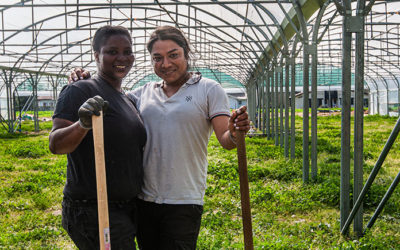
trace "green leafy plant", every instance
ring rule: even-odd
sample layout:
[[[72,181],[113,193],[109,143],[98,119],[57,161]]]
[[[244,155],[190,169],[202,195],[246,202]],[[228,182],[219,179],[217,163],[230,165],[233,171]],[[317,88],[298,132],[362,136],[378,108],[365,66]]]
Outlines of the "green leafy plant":
[[[255,249],[396,249],[400,244],[398,233],[400,229],[400,192],[395,191],[373,227],[363,238],[358,238],[350,232],[349,236],[343,237],[340,233],[340,116],[318,117],[318,174],[317,179],[306,184],[302,183],[302,117],[296,117],[295,160],[285,159],[283,147],[275,146],[274,138],[256,137],[246,139],[249,183]],[[48,152],[48,134],[51,123],[46,123],[47,130],[35,133],[33,127],[33,122],[26,122],[22,128],[28,128],[25,132],[14,134],[0,133],[0,248],[11,249],[76,249],[61,225],[61,211],[62,191],[65,183],[67,159],[65,155],[53,155]],[[203,217],[197,249],[243,249],[243,240],[239,177],[235,150],[229,151],[222,149],[216,137],[212,135],[208,148],[208,174]],[[364,182],[371,171],[396,121],[396,117],[366,116],[364,130]],[[390,152],[376,180],[367,194],[364,206],[364,225],[368,221],[392,181],[400,170],[400,144],[396,143]]]

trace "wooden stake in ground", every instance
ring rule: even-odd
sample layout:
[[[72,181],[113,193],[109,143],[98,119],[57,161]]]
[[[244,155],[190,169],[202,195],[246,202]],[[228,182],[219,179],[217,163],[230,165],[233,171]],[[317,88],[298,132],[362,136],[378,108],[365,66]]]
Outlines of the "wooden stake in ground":
[[[253,250],[254,248],[253,244],[252,227],[251,214],[249,192],[249,187],[247,169],[246,147],[245,144],[245,131],[237,131],[236,134],[237,147],[238,163],[239,172],[240,190],[241,196],[242,216],[244,236],[244,244],[246,250]]]
[[[109,225],[108,202],[107,196],[106,175],[105,167],[104,146],[103,121],[103,113],[104,112],[100,111],[100,116],[93,115],[92,118],[93,135],[95,156],[96,172],[97,194],[99,228],[100,250],[111,250],[110,232]]]

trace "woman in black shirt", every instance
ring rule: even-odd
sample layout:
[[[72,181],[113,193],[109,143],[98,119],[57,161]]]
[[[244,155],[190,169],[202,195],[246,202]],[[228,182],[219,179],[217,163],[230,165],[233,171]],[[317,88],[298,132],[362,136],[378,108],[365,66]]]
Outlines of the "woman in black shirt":
[[[111,240],[113,249],[135,249],[134,238],[136,234],[136,208],[135,199],[141,188],[143,175],[143,150],[146,140],[146,132],[141,119],[134,104],[121,90],[122,81],[132,67],[134,60],[131,36],[125,28],[116,26],[104,26],[96,31],[93,41],[93,48],[98,70],[98,76],[93,79],[79,81],[67,86],[61,93],[57,103],[53,119],[53,127],[49,138],[51,151],[56,154],[67,154],[68,161],[67,172],[67,181],[64,189],[63,210],[62,218],[64,227],[76,245],[81,249],[98,249],[99,245],[96,194],[96,186],[93,139],[91,128],[91,116],[98,113],[103,107],[108,105],[104,119],[104,138],[110,225]]]

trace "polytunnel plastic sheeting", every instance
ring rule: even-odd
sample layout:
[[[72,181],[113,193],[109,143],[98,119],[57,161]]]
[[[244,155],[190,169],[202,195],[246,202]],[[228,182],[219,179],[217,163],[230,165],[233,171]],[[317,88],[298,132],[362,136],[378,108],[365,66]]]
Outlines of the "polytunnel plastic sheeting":
[[[365,18],[365,23],[364,62],[365,66],[364,70],[365,80],[368,78],[379,79],[383,78],[388,79],[392,79],[397,76],[400,76],[400,48],[399,44],[400,22],[400,1],[376,1],[372,7],[371,12]],[[322,67],[341,69],[342,65],[342,51],[343,17],[337,10],[335,5],[331,3],[324,12],[318,32],[317,48],[318,58],[318,71]],[[307,29],[309,33],[309,41],[312,42],[313,30],[318,12],[318,9],[308,21]],[[354,74],[355,64],[355,39],[356,33],[352,33],[352,70]],[[300,41],[297,46],[298,51],[296,61],[298,64],[303,62],[302,44]],[[356,16],[357,1],[352,1],[352,16]],[[341,78],[341,72],[339,72],[338,77]],[[339,80],[338,84],[342,84]]]
[[[191,42],[194,53],[192,64],[194,68],[208,68],[232,76],[235,81],[229,83],[233,84],[240,82],[239,86],[243,85],[250,77],[254,66],[273,36],[279,31],[277,25],[282,23],[285,16],[282,9],[288,12],[292,7],[292,3],[288,1],[283,1],[279,4],[275,1],[211,1],[193,0],[189,1],[117,0],[112,1],[104,0],[80,1],[74,0],[35,0],[31,1],[10,1],[0,4],[0,24],[2,28],[0,35],[0,66],[14,68],[51,73],[57,75],[66,75],[72,68],[83,67],[93,72],[96,68],[91,49],[91,38],[98,27],[108,24],[126,26],[132,34],[136,60],[134,68],[126,79],[124,88],[128,89],[153,72],[145,44],[149,36],[156,26],[163,25],[170,25],[177,26],[184,32]]]
[[[399,116],[399,89],[391,89],[387,90],[381,89],[374,89],[370,91],[369,110],[369,114],[374,114],[394,116]]]

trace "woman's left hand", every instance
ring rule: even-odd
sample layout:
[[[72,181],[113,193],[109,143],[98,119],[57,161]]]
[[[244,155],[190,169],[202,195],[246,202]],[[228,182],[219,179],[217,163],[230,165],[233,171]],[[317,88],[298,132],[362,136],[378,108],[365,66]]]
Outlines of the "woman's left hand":
[[[228,126],[229,130],[233,137],[237,136],[236,135],[236,131],[239,130],[244,131],[247,133],[250,129],[250,122],[248,118],[247,107],[245,106],[241,106],[240,108],[233,111],[230,117]]]

